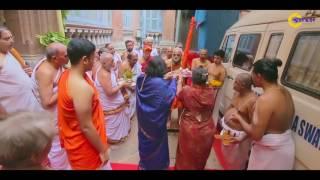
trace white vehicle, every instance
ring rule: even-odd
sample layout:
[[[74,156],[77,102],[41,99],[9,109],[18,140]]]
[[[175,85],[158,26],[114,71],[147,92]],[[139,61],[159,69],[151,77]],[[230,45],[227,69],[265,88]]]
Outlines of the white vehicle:
[[[235,77],[240,73],[244,72],[251,73],[252,69],[252,64],[257,60],[266,57],[282,59],[283,64],[279,69],[279,83],[288,89],[293,96],[296,112],[295,118],[292,127],[296,148],[296,154],[295,169],[301,169],[320,170],[320,10],[299,10],[295,11],[275,10],[267,10],[265,11],[253,11],[247,14],[226,31],[225,35],[220,48],[226,52],[225,60],[223,63],[227,70],[227,74],[222,94],[222,100],[218,103],[220,118],[225,109],[230,103],[233,93],[233,85]],[[260,94],[264,91],[260,88],[254,88],[254,91]]]

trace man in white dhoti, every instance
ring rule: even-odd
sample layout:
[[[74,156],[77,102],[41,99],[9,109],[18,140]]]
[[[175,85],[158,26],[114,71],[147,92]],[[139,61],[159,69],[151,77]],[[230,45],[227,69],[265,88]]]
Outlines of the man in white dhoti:
[[[129,100],[130,106],[129,105],[130,115],[130,119],[132,119],[136,111],[136,100],[135,85],[137,78],[141,73],[141,66],[139,62],[138,61],[138,57],[137,53],[133,52],[132,52],[128,54],[125,61],[121,64],[119,72],[119,78],[123,78],[132,82],[131,87],[127,89],[127,92],[129,96]]]
[[[290,128],[291,126],[295,111],[292,97],[289,91],[277,83],[278,75],[278,71],[277,67],[282,65],[281,60],[277,59],[274,60],[270,59],[261,59],[254,63],[253,67],[252,78],[253,82],[256,87],[263,87],[264,93],[257,99],[254,111],[252,122],[249,124],[241,114],[242,113],[233,113],[230,118],[239,121],[240,124],[250,137],[254,140],[249,160],[248,170],[289,170],[293,169],[295,154],[295,146]]]
[[[57,112],[58,82],[60,77],[64,70],[64,65],[68,64],[67,51],[66,46],[60,43],[52,43],[47,47],[46,52],[46,57],[38,62],[34,68],[31,78],[33,82],[34,88],[35,93],[38,100],[41,104],[43,108],[50,112],[54,114],[54,122],[56,130],[58,131]],[[58,170],[62,170],[71,169],[68,160],[65,150],[61,147],[59,137],[57,133],[53,139],[52,146],[49,155],[48,155],[50,163],[51,168]]]
[[[254,105],[256,101],[257,97],[253,91],[251,90],[252,82],[250,74],[246,73],[240,73],[236,78],[234,84],[234,90],[236,91],[230,105],[227,109],[221,121],[223,129],[220,134],[223,142],[221,147],[228,170],[243,170],[246,168],[246,164],[249,158],[249,151],[251,147],[251,139],[247,137],[246,133],[238,122],[234,122],[229,116],[233,113],[239,111],[248,123],[250,123],[252,118]],[[231,137],[230,140],[235,141],[230,143],[226,142],[229,141],[223,137]]]
[[[116,74],[113,69],[113,55],[109,53],[102,53],[100,57],[101,66],[97,70],[95,81],[95,85],[100,95],[101,104],[102,104],[105,116],[106,130],[107,138],[109,144],[115,144],[125,140],[129,133],[130,129],[130,116],[128,107],[129,105],[121,92],[122,89],[130,87],[131,84],[125,81],[121,82],[117,82],[117,78]]]
[[[13,46],[14,41],[12,33],[7,29],[3,27],[0,27],[0,103],[3,107],[4,110],[8,113],[19,111],[43,111],[42,107],[37,100],[33,92],[32,82],[30,78],[19,63],[17,59],[10,53],[10,50]]]

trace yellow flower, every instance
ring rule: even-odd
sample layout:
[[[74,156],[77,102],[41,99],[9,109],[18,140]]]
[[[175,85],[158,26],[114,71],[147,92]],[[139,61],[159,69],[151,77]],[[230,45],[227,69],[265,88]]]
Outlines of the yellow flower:
[[[210,81],[209,85],[215,87],[221,87],[222,86],[222,82],[217,80],[214,80]]]
[[[131,72],[133,71],[127,70],[125,71],[123,77],[124,75],[124,79],[132,79],[133,77],[133,73]]]

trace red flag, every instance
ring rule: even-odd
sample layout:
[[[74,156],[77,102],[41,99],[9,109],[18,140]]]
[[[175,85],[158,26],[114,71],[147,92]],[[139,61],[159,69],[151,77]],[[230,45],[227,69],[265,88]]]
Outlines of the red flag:
[[[184,52],[182,62],[182,67],[184,70],[187,66],[187,60],[189,52],[190,46],[191,46],[192,38],[193,31],[195,27],[196,23],[195,19],[193,16],[191,19],[188,35],[187,38]]]

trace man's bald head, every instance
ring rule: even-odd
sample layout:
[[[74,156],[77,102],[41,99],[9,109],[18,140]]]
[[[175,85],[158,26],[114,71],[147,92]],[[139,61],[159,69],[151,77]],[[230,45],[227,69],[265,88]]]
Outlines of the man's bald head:
[[[109,60],[113,60],[113,55],[111,53],[107,52],[102,52],[100,56],[100,61],[103,62]]]
[[[207,49],[200,49],[199,55],[200,57],[200,59],[207,59],[208,53]]]
[[[235,78],[237,78],[244,88],[249,89],[251,89],[252,84],[253,84],[251,76],[249,73],[241,73]]]
[[[50,60],[59,53],[61,52],[65,52],[67,51],[67,47],[63,44],[58,42],[54,42],[54,43],[49,44],[46,49],[46,56],[48,60]]]

